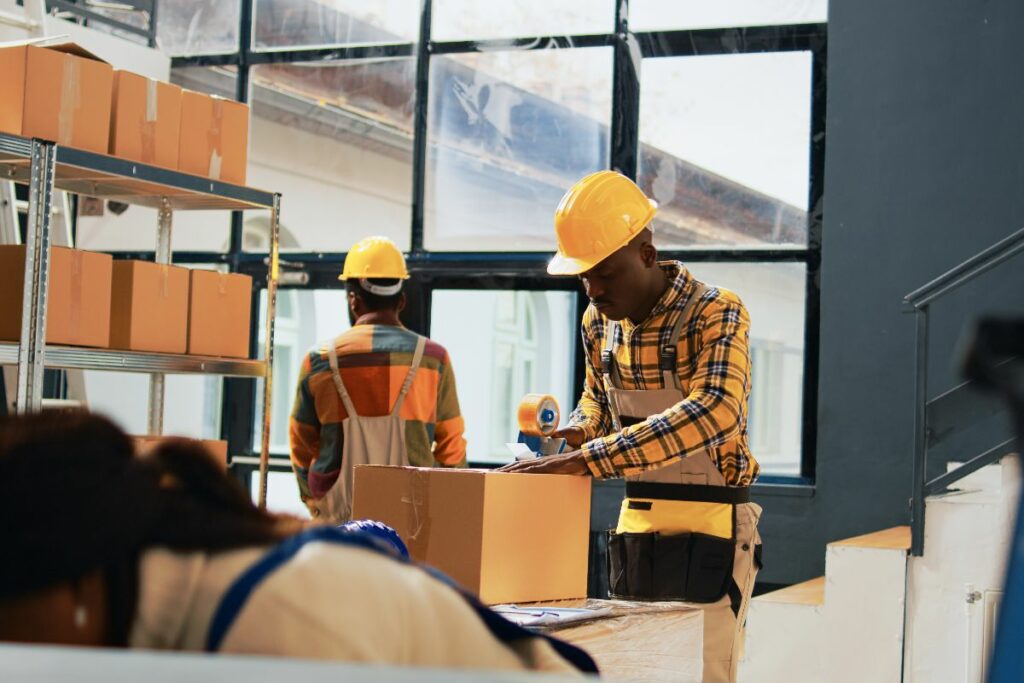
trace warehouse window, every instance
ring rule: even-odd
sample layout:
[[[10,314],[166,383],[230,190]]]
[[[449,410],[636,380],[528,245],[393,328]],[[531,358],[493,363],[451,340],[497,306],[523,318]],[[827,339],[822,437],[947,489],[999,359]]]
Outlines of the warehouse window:
[[[517,2],[483,3],[478,0],[434,0],[432,38],[439,41],[508,38],[520,36],[540,36],[607,33],[614,30],[614,0],[586,0],[585,4],[577,0],[529,0]]]
[[[357,45],[414,41],[418,33],[419,4],[418,0],[254,0],[254,47],[259,50],[330,46]]]
[[[645,59],[642,70],[640,116],[639,183],[661,206],[654,224],[662,248],[805,247],[808,234],[808,194],[811,97],[811,56],[809,52]]]
[[[545,292],[510,290],[440,290],[433,291],[431,337],[448,350],[455,374],[461,410],[466,422],[469,459],[479,463],[500,463],[512,460],[506,444],[516,441],[518,433],[516,414],[519,401],[526,393],[547,393],[555,396],[566,416],[575,403],[575,391],[570,385],[574,361],[573,350],[577,325],[575,319],[575,295],[570,292]]]
[[[271,451],[282,456],[289,453],[288,427],[300,369],[306,354],[325,342],[333,339],[349,328],[347,297],[344,290],[312,290],[282,289],[278,292],[274,355],[274,371],[271,416]],[[263,384],[261,379],[257,384],[257,409],[253,435],[253,448],[258,450],[261,436]],[[266,291],[260,297],[258,354],[262,358],[265,339],[266,307]]]
[[[159,2],[157,30],[157,45],[170,55],[182,55],[220,53],[231,53],[237,50],[239,38],[240,0],[164,0]]]
[[[410,247],[409,223],[411,215],[413,113],[415,94],[415,59],[384,59],[332,64],[314,63],[260,65],[251,69],[253,114],[251,119],[249,181],[252,186],[274,189],[290,198],[282,204],[281,220],[297,239],[281,246],[288,250],[342,252],[369,232],[390,237],[404,250]]]
[[[608,48],[497,52],[440,57],[431,61],[428,161],[426,169],[425,244],[428,249],[454,251],[549,250],[555,248],[550,216],[565,188],[584,175],[608,167],[607,121],[611,111],[612,51]]]
[[[664,29],[697,29],[794,24],[827,21],[827,0],[714,0],[706,2],[681,2],[677,0],[630,0],[630,24],[633,30],[644,31]]]
[[[752,389],[749,410],[749,433],[752,452],[761,464],[764,471],[781,474],[799,474],[801,459],[801,427],[803,411],[803,358],[805,331],[805,302],[806,268],[803,264],[698,263],[690,265],[691,272],[701,280],[736,293],[746,305],[751,318],[750,345],[752,364]]]

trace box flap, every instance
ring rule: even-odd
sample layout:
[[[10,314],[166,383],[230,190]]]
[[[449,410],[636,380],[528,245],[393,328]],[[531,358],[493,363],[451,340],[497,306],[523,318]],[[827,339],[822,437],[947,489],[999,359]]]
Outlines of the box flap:
[[[33,46],[62,52],[87,59],[104,63],[108,62],[75,42],[68,40],[68,35],[62,35],[27,39],[5,42],[0,42],[0,49],[21,46]]]

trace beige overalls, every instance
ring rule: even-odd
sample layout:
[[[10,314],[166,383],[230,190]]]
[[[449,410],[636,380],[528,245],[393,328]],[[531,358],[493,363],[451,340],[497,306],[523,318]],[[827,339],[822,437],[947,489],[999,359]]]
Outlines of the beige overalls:
[[[317,500],[318,518],[335,523],[343,523],[351,518],[353,470],[355,466],[366,464],[405,466],[409,465],[405,436],[406,421],[400,417],[401,408],[414,380],[423,356],[426,340],[420,336],[414,352],[410,368],[390,413],[382,416],[359,416],[340,375],[336,348],[338,339],[328,345],[329,362],[336,388],[348,415],[342,422],[343,448],[338,479],[332,487],[321,499]]]
[[[628,478],[617,529],[609,535],[609,583],[613,597],[646,600],[677,600],[691,602],[704,611],[704,681],[734,682],[742,645],[746,612],[760,562],[760,539],[757,528],[761,507],[749,502],[749,488],[728,486],[708,451],[673,460],[668,464]],[[663,388],[652,390],[623,390],[612,351],[618,323],[608,321],[602,355],[603,378],[615,432],[667,410],[686,398],[676,372],[676,350],[683,324],[708,288],[698,285],[677,321],[669,339],[660,354]]]

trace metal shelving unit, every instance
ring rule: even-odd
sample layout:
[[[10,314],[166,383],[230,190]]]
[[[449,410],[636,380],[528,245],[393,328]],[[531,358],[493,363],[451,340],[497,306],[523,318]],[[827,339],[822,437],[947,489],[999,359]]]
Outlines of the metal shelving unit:
[[[29,185],[29,213],[25,240],[26,258],[20,343],[0,343],[0,365],[18,365],[16,409],[19,413],[37,411],[41,408],[43,371],[45,367],[150,373],[149,410],[149,434],[162,434],[165,374],[199,373],[264,379],[259,499],[260,507],[265,507],[270,433],[274,329],[279,262],[279,229],[280,195],[54,144],[0,133],[0,173],[2,178]],[[55,189],[159,209],[155,262],[170,263],[173,212],[177,210],[270,210],[270,263],[267,280],[267,313],[263,360],[232,359],[45,345],[52,195]]]

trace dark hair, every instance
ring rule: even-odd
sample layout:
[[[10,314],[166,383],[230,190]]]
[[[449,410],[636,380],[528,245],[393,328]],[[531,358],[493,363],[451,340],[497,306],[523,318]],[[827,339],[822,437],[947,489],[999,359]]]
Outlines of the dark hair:
[[[72,581],[101,569],[106,579],[110,617],[109,645],[126,644],[137,600],[139,556],[148,548],[160,546],[174,550],[214,552],[273,543],[298,530],[300,522],[271,515],[256,508],[240,485],[229,477],[199,443],[182,439],[165,440],[144,455],[136,455],[133,440],[109,420],[80,410],[0,418],[0,520],[4,520],[3,542],[5,559],[0,565],[0,600]]]
[[[346,288],[348,292],[356,294],[361,299],[368,310],[372,312],[381,311],[392,311],[397,309],[403,294],[402,290],[393,295],[383,296],[375,294],[364,289],[358,279],[347,279]],[[369,282],[374,285],[388,287],[395,285],[401,281],[396,278],[368,278]]]

